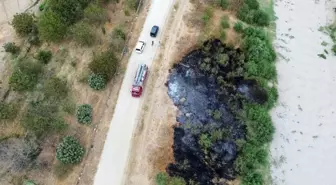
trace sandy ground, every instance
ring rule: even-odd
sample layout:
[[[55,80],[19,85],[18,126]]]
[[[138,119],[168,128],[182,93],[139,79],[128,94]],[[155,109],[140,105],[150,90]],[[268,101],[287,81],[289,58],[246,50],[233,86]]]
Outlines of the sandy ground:
[[[137,117],[139,111],[142,103],[143,98],[132,98],[130,94],[130,89],[132,85],[135,73],[139,63],[145,63],[150,67],[157,50],[160,46],[159,42],[162,35],[168,14],[173,4],[173,0],[166,1],[152,0],[151,8],[150,9],[139,40],[144,40],[147,44],[143,53],[141,54],[137,54],[133,52],[127,66],[124,78],[119,94],[116,107],[106,139],[103,152],[101,158],[95,178],[94,183],[98,185],[111,184],[123,184],[124,171],[128,157],[133,132],[138,122]],[[153,39],[149,35],[150,30],[153,25],[158,25],[161,29],[157,38]],[[152,40],[156,40],[154,46],[150,44]]]
[[[335,61],[336,57],[331,54],[326,55],[328,59],[324,60],[316,55],[321,54],[326,49],[330,52],[332,42],[328,35],[318,31],[320,26],[325,26],[331,23],[335,15],[332,9],[336,4],[330,1],[320,0],[276,0],[275,5],[277,31],[275,44],[279,59],[277,64],[278,76],[279,104],[272,112],[272,116],[276,127],[276,131],[271,148],[273,161],[272,170],[273,184],[282,185],[336,185],[336,179],[335,173],[336,169],[336,116],[335,112],[336,106],[336,65]],[[327,46],[320,45],[324,41],[330,44]]]

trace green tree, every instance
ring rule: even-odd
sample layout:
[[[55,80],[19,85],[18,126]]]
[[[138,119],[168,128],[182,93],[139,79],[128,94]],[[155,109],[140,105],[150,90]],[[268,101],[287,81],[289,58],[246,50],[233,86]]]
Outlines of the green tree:
[[[235,23],[233,29],[234,27],[234,30],[238,33],[242,33],[244,31],[244,27],[242,22],[239,21]]]
[[[12,25],[17,34],[21,36],[25,36],[32,32],[35,26],[34,21],[33,15],[29,13],[22,13],[14,15],[12,22]]]
[[[56,158],[61,162],[64,164],[75,164],[79,163],[82,159],[84,155],[85,152],[84,147],[82,147],[77,139],[71,136],[67,136],[65,137],[64,137],[61,143],[57,146],[56,151]]]
[[[71,32],[73,36],[75,41],[80,44],[82,45],[86,45],[88,46],[92,45],[95,41],[95,34],[94,32],[88,23],[82,22],[78,22],[71,28]]]
[[[229,4],[228,0],[217,0],[217,2],[223,9],[227,9]]]
[[[3,47],[6,53],[7,52],[8,52],[12,54],[16,54],[20,52],[20,48],[19,47],[14,44],[16,43],[10,42],[6,43],[3,45]]]
[[[66,81],[64,81],[56,77],[52,77],[45,81],[43,88],[44,95],[48,98],[53,98],[59,100],[61,100],[67,97],[69,89],[68,89]]]
[[[9,83],[11,87],[12,87],[14,91],[21,91],[32,90],[38,82],[38,77],[42,70],[42,69],[41,65],[35,62],[27,61],[19,61],[18,67],[17,65],[14,69],[14,70],[9,79]]]
[[[45,64],[49,63],[50,59],[51,61],[52,55],[51,51],[48,51],[42,50],[38,52],[37,57],[38,60]]]
[[[167,173],[163,172],[159,172],[156,176],[155,180],[156,184],[157,185],[167,185],[168,183],[169,175],[168,177]]]
[[[108,16],[105,10],[96,3],[90,3],[88,7],[84,10],[84,19],[93,24],[100,24],[106,21],[107,21]]]
[[[91,74],[88,79],[89,86],[93,89],[97,90],[101,90],[105,88],[106,86],[106,82],[105,78],[101,75]]]
[[[94,74],[101,75],[107,80],[110,80],[115,74],[117,70],[119,63],[118,59],[115,57],[114,53],[110,50],[104,52],[99,55],[95,56],[94,57],[93,61],[89,64],[89,68]]]
[[[91,124],[92,122],[92,109],[91,105],[87,104],[84,104],[80,106],[79,107],[77,111],[77,121],[82,124]]]
[[[202,147],[202,148],[206,150],[207,149],[211,147],[212,143],[209,135],[207,134],[201,134],[201,135],[198,142]]]
[[[45,40],[50,41],[59,41],[65,36],[67,29],[66,25],[64,24],[58,15],[51,11],[46,11],[39,17],[38,22],[38,26],[40,37]]]
[[[62,22],[68,26],[74,23],[81,18],[82,18],[84,9],[87,5],[89,1],[90,0],[49,0],[48,5],[51,10],[59,17]]]

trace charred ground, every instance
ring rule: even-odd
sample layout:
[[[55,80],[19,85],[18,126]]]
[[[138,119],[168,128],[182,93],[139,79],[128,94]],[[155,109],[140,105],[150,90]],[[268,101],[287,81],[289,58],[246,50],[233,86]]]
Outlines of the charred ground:
[[[223,179],[231,180],[237,177],[238,172],[235,167],[235,162],[239,154],[246,139],[247,129],[243,119],[241,119],[241,112],[244,103],[263,104],[267,102],[268,96],[266,91],[258,85],[257,80],[244,78],[244,67],[246,62],[244,53],[239,49],[227,46],[218,40],[209,40],[204,43],[202,48],[192,51],[171,69],[167,84],[168,88],[168,94],[180,111],[177,120],[179,125],[174,128],[174,143],[173,147],[175,162],[168,165],[167,171],[170,176],[177,176],[181,177],[190,184],[195,183],[202,184],[215,184]]]

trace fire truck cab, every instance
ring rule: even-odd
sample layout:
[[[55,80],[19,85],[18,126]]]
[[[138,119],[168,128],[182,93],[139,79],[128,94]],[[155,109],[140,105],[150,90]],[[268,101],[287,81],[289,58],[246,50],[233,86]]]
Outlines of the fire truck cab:
[[[145,64],[139,64],[134,80],[131,91],[132,96],[135,97],[140,97],[142,94],[144,83],[146,79],[148,71],[148,66]]]

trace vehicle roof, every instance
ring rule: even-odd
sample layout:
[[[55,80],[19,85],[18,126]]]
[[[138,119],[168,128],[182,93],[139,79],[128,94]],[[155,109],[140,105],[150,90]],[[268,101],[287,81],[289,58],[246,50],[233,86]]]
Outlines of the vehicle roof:
[[[151,30],[151,32],[158,32],[156,31],[160,28],[158,26],[154,25]]]
[[[140,48],[139,49],[143,46],[141,45],[144,45],[144,41],[138,41],[137,46],[136,44],[136,48]]]

